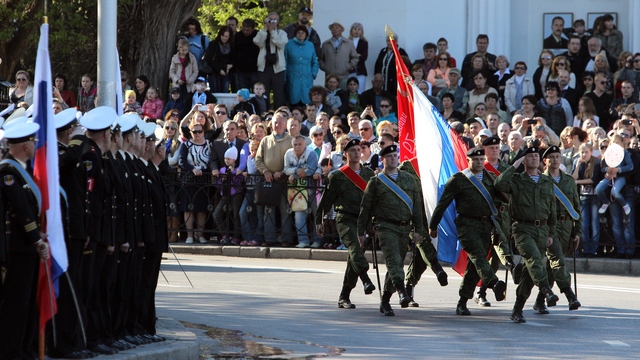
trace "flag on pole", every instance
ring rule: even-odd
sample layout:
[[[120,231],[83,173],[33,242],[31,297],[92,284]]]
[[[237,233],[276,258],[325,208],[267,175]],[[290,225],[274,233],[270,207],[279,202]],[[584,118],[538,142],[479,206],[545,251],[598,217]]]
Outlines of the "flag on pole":
[[[40,266],[38,286],[38,304],[40,316],[40,334],[44,333],[45,325],[57,311],[56,298],[58,293],[57,279],[67,270],[68,264],[67,253],[64,238],[60,197],[57,138],[52,105],[52,92],[53,86],[48,44],[48,24],[42,24],[36,60],[34,86],[34,121],[40,125],[38,133],[33,166],[34,172],[34,179],[42,195],[41,228],[48,236],[50,251],[50,259],[46,262],[41,262]],[[52,283],[49,283],[46,267],[50,269]]]
[[[122,85],[120,71],[120,67],[119,54],[117,48],[115,49],[116,65],[116,78],[115,83],[116,87],[115,91],[116,97],[116,112],[118,116],[123,115],[123,105],[124,101],[123,98]]]

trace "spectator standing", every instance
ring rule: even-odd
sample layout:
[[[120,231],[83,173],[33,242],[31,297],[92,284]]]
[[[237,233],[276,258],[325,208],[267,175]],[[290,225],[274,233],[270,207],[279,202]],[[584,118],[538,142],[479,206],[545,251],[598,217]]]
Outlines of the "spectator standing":
[[[88,74],[84,74],[81,79],[81,85],[78,90],[78,108],[81,112],[85,113],[94,108],[95,108],[94,100],[95,100],[97,93],[97,88],[94,84],[92,77]],[[140,103],[144,102],[144,98],[140,101],[136,95],[136,101]]]
[[[614,86],[613,79],[613,74],[610,70],[610,66],[607,62],[607,57],[603,54],[599,54],[595,57],[594,64],[595,62],[594,68],[595,72],[603,74],[607,82],[605,92],[610,95],[613,95]]]
[[[174,87],[178,87],[180,91],[180,97],[183,101],[187,99],[193,90],[193,86],[195,81],[198,76],[198,65],[197,58],[189,50],[189,42],[183,38],[178,41],[178,52],[172,56],[169,72],[169,76],[171,79]]]
[[[288,25],[283,29],[287,34],[288,39],[291,40],[297,37],[298,27],[303,26],[307,31],[307,41],[311,43],[314,49],[315,55],[318,56],[320,55],[321,47],[321,41],[319,36],[317,32],[312,28],[311,23],[313,13],[309,7],[303,7],[298,14],[298,22],[294,23]]]
[[[626,66],[621,69],[617,78],[617,82],[621,83],[626,80],[630,81],[634,88],[633,94],[636,98],[640,96],[640,52],[634,54],[626,60]]]
[[[319,62],[320,68],[327,74],[336,74],[340,80],[340,87],[346,90],[347,81],[349,74],[358,64],[359,60],[359,56],[353,43],[351,40],[343,36],[344,28],[340,22],[334,21],[329,27],[332,37],[322,43],[319,58]]]
[[[287,43],[284,50],[287,70],[285,79],[289,103],[295,105],[308,103],[310,100],[308,95],[309,89],[313,86],[313,82],[317,76],[319,65],[313,43],[308,40],[308,28],[303,25],[298,25],[295,30],[295,37]]]
[[[474,72],[472,66],[472,60],[474,55],[479,54],[485,59],[485,63],[490,64],[490,70],[496,70],[493,66],[497,57],[492,54],[487,52],[488,47],[489,43],[489,37],[485,34],[480,34],[477,36],[476,43],[477,51],[470,53],[466,55],[463,61],[461,73],[464,79],[468,79],[472,79]],[[467,80],[464,85],[462,86],[466,85]]]
[[[469,94],[467,90],[463,87],[459,86],[459,82],[461,74],[460,70],[456,68],[449,69],[449,86],[438,93],[437,96],[440,102],[442,103],[444,94],[450,93],[454,96],[454,100],[453,109],[463,114],[467,114],[468,106]],[[457,120],[463,120],[462,118]]]
[[[368,42],[364,36],[363,24],[356,22],[351,25],[349,38],[353,43],[358,55],[358,63],[354,69],[350,72],[349,77],[356,77],[358,81],[358,94],[362,94],[365,90],[366,78],[368,74],[365,63],[368,58]]]
[[[359,94],[359,90],[360,86],[359,81],[356,77],[349,77],[347,84],[347,92],[344,97],[346,101],[344,111],[352,112],[356,112],[360,113],[363,109],[361,102],[361,98]]]
[[[566,126],[572,126],[573,122],[573,114],[570,106],[567,100],[562,98],[558,97],[559,90],[559,86],[557,82],[548,82],[545,87],[546,97],[542,99],[540,99],[536,105],[541,117],[545,120],[547,125],[554,131],[556,135],[559,135]]]
[[[594,121],[598,127],[601,119],[596,114],[596,110],[593,102],[590,97],[585,96],[580,99],[578,103],[578,111],[574,117],[573,126],[576,127],[581,127],[586,120],[590,119]]]
[[[617,71],[617,58],[610,56],[602,46],[601,38],[593,37],[587,41],[588,47],[588,56],[590,57],[585,66],[585,71],[595,71],[595,57],[599,54],[604,53],[607,58],[607,62],[609,63],[610,69],[613,72]]]
[[[606,92],[607,84],[608,82],[605,74],[599,73],[594,76],[595,89],[584,96],[591,98],[593,102],[597,114],[600,119],[600,124],[598,125],[608,131],[610,127],[609,109],[614,97]]]
[[[374,66],[374,72],[382,74],[383,80],[383,89],[386,91],[395,93],[397,88],[396,62],[394,53],[390,39],[386,36],[386,42],[387,46],[380,51]],[[398,48],[400,56],[408,56],[407,52],[402,48]],[[435,46],[430,52],[431,54],[431,60],[434,61],[435,51]],[[394,33],[393,37],[396,42],[398,41],[398,36]],[[423,73],[427,74],[431,67]]]
[[[346,92],[342,90],[339,86],[340,82],[339,77],[335,74],[327,74],[325,84],[325,88],[327,92],[326,103],[331,109],[334,116],[338,116],[344,118],[349,110],[347,96]]]
[[[629,216],[631,212],[631,208],[625,199],[622,191],[626,183],[626,178],[634,168],[630,154],[625,150],[623,160],[618,166],[614,167],[608,166],[605,159],[602,159],[601,170],[605,178],[598,183],[595,190],[598,197],[602,205],[598,211],[600,214],[604,214],[611,204],[612,200],[618,203],[624,210],[625,216]],[[623,137],[629,139],[630,137],[628,130],[622,130],[613,136],[613,142],[626,148],[623,142]],[[606,193],[609,187],[611,192],[610,196]]]
[[[277,28],[280,19],[278,13],[270,12],[263,22],[264,26],[252,40],[260,49],[257,62],[258,66],[258,80],[265,86],[265,93],[268,98],[271,91],[273,90],[273,105],[275,109],[285,104],[284,93],[284,85],[286,64],[284,56],[284,47],[288,41],[286,32],[282,31]]]
[[[245,195],[239,212],[241,221],[243,241],[241,243],[242,246],[258,246],[262,245],[264,228],[264,207],[255,205],[254,200],[255,186],[247,186]],[[259,138],[255,137],[250,141],[249,146],[250,152],[247,158],[247,171],[243,174],[246,176],[254,176],[259,175],[256,165],[255,157],[261,140],[264,135]],[[254,124],[253,132],[255,135],[256,127]],[[248,181],[253,185],[254,181]],[[263,129],[261,134],[265,134]]]
[[[554,55],[551,50],[544,49],[540,54],[538,62],[539,66],[534,73],[533,78],[535,93],[535,95],[538,100],[543,98],[545,95],[543,91],[551,73],[551,65],[553,61]]]
[[[595,194],[595,187],[599,182],[601,178],[600,163],[599,159],[592,155],[593,147],[590,143],[584,143],[579,147],[580,156],[576,161],[572,175],[576,181],[579,188],[583,238],[582,236],[582,254],[587,258],[595,257],[599,242],[600,236],[600,224],[598,212],[600,205],[598,197]]]
[[[514,76],[510,77],[505,83],[504,98],[507,110],[512,116],[516,113],[516,111],[522,108],[522,100],[524,96],[531,95],[535,93],[533,82],[530,78],[526,77],[527,66],[525,62],[519,60],[514,67]]]
[[[217,171],[219,175],[213,175],[218,177],[216,183],[220,185],[221,189],[220,193],[221,197],[215,209],[213,216],[218,227],[222,234],[220,245],[240,245],[241,228],[240,217],[240,210],[243,199],[243,190],[244,178],[242,175],[243,171],[235,160],[240,156],[238,149],[231,144],[224,153],[224,161],[221,165]],[[232,238],[229,237],[231,230],[229,223],[233,226]],[[235,124],[232,122],[226,122],[229,124]],[[228,206],[231,210],[226,210]]]
[[[569,86],[575,87],[576,83],[576,78],[575,74],[571,72],[571,65],[565,57],[560,55],[555,57],[551,65],[551,71],[547,81],[559,81],[559,72],[563,70],[567,70],[569,72],[570,76]]]
[[[627,80],[623,80],[621,88],[621,97],[617,99],[613,100],[610,106],[610,117],[611,121],[616,121],[614,120],[620,119],[625,112],[634,110],[631,105],[640,103],[640,101],[637,96],[634,96],[635,89],[631,81]],[[621,105],[627,105],[623,111],[619,112],[616,108]]]
[[[234,41],[236,52],[242,56],[236,56],[233,66],[234,71],[231,76],[236,79],[232,83],[232,91],[236,91],[241,88],[247,88],[251,89],[257,81],[257,62],[260,49],[253,41],[258,32],[256,29],[256,22],[251,19],[245,19],[242,23],[242,29],[235,34]]]
[[[600,39],[603,48],[607,51],[610,56],[617,58],[623,51],[623,34],[619,31],[614,23],[613,15],[609,14],[605,14],[602,19],[602,21],[594,32],[593,37]]]
[[[573,113],[577,113],[578,99],[578,93],[574,88],[570,86],[570,75],[569,71],[565,70],[560,70],[558,73],[558,82],[560,89],[559,96],[567,100],[571,107]]]
[[[446,38],[442,37],[437,41],[437,55],[435,56],[438,56],[448,51],[448,42]],[[454,68],[457,66],[455,58],[451,57],[450,58],[450,67]]]
[[[503,55],[499,55],[496,60],[495,65],[497,69],[490,81],[497,88],[499,97],[499,107],[504,110],[508,109],[505,104],[505,93],[506,83],[513,75],[510,70],[509,67],[510,64],[507,57]]]
[[[229,72],[232,67],[236,55],[234,43],[232,41],[232,30],[227,26],[223,26],[219,30],[215,40],[210,43],[204,55],[204,59],[212,69],[212,73],[209,76],[209,86],[212,93],[228,93],[230,80],[229,76]]]
[[[331,152],[332,147],[330,142],[324,142],[325,129],[324,131],[321,126],[317,125],[311,128],[309,134],[311,141],[309,148],[317,154],[318,161],[328,157]]]
[[[177,118],[178,120],[186,114],[185,112],[187,107],[185,104],[185,100],[188,100],[188,98],[183,98],[181,95],[181,91],[179,87],[175,87],[171,90],[169,99],[165,105],[162,116],[164,118],[166,118],[168,113],[172,110],[177,110]],[[134,98],[135,100],[135,93]]]
[[[76,107],[77,105],[75,96],[72,91],[68,90],[67,85],[67,77],[63,74],[59,73],[55,75],[55,86],[59,91],[63,101],[70,107]]]
[[[189,46],[189,51],[195,56],[198,66],[200,65],[200,62],[205,52],[209,45],[209,38],[205,35],[203,33],[200,22],[194,18],[190,18],[186,23]]]
[[[575,75],[576,79],[581,79],[582,73],[584,72],[586,64],[589,60],[581,51],[581,47],[582,49],[580,38],[574,35],[570,35],[567,47],[567,51],[560,54],[559,56],[563,56],[569,61],[572,71]]]

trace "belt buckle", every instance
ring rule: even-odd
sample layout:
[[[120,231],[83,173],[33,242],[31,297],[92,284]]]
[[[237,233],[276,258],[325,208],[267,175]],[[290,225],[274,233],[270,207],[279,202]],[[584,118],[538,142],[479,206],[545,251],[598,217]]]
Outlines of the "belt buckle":
[[[534,226],[539,227],[541,225],[541,221],[539,220],[535,220],[534,222]]]
[[[560,215],[559,218],[560,221],[565,221],[566,219],[566,215]]]

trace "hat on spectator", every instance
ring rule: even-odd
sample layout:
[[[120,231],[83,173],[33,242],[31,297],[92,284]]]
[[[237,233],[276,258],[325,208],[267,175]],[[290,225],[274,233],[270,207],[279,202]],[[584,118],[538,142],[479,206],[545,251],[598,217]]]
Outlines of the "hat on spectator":
[[[397,145],[393,144],[395,145],[391,145],[384,148],[380,151],[379,156],[381,158],[391,153],[396,153],[398,152],[398,148]]]
[[[341,27],[343,32],[344,32],[345,28],[344,27],[340,22],[339,20],[336,20],[328,26],[329,30],[331,30],[331,27],[335,25],[337,25]]]
[[[54,121],[57,131],[63,131],[68,129],[72,126],[78,121],[78,117],[82,114],[74,108],[68,108],[55,115],[54,116]]]
[[[484,140],[482,143],[483,146],[496,145],[500,144],[500,139],[498,136],[494,135]]]
[[[485,154],[485,152],[483,148],[481,147],[475,147],[467,151],[466,155],[467,157],[480,156],[484,156]]]
[[[200,82],[206,83],[206,79],[203,77],[202,76],[198,77],[195,81],[195,83]]]
[[[180,93],[180,88],[178,87],[173,87],[170,92],[170,94],[172,94],[176,92]]]
[[[539,154],[539,148],[536,146],[532,146],[525,149],[524,154],[524,155],[528,154],[537,153]]]
[[[481,136],[485,136],[489,138],[493,136],[490,130],[487,129],[483,129],[479,131],[478,135]]]
[[[18,117],[12,120],[13,125],[4,129],[3,138],[7,139],[8,143],[13,144],[17,144],[32,140],[34,140],[35,133],[39,130],[40,126],[39,124],[35,123],[25,116],[21,116],[23,117]]]
[[[350,148],[355,146],[359,146],[360,144],[360,140],[354,138],[349,141],[344,148],[343,151],[347,151]]]
[[[133,113],[130,113],[119,116],[116,123],[119,127],[122,134],[125,135],[136,130],[137,121],[139,120],[139,116]]]
[[[461,71],[457,68],[451,68],[449,71],[450,75],[452,73],[459,75],[461,75]]]
[[[8,117],[6,119],[2,125],[4,127],[2,128],[6,127],[7,124],[13,121],[18,118],[25,116],[25,114],[26,110],[23,107],[19,107],[15,110],[14,110],[12,114]]]
[[[324,133],[322,127],[315,125],[309,130],[309,134],[312,135],[318,133]]]
[[[249,100],[250,97],[250,93],[248,89],[247,88],[243,88],[237,91],[237,95],[243,96],[242,97],[245,101]]]
[[[313,15],[313,13],[309,7],[304,7],[299,11],[299,15],[300,14],[305,12],[311,14],[309,15]]]
[[[157,129],[157,124],[154,123],[156,122],[149,122],[147,123],[146,123],[144,128],[144,132],[146,139],[146,141],[151,141],[155,142],[157,139],[155,135],[156,127]]]
[[[551,146],[545,150],[542,157],[545,158],[549,155],[555,153],[559,153],[561,152],[559,147],[554,145],[555,146]]]
[[[475,118],[470,118],[466,120],[466,124],[469,125],[470,125],[475,122],[477,122],[481,124],[484,129],[488,128],[487,127],[483,119],[479,117],[473,117]]]
[[[238,155],[238,152],[236,147],[234,145],[226,150],[224,154],[224,158],[227,158],[236,160]]]
[[[125,93],[125,98],[127,99],[132,96],[135,98],[136,96],[136,94],[134,90],[126,90]]]
[[[89,111],[81,118],[80,122],[82,126],[91,131],[103,131],[109,129],[114,123],[117,119],[117,114],[114,108],[107,106],[99,106]]]

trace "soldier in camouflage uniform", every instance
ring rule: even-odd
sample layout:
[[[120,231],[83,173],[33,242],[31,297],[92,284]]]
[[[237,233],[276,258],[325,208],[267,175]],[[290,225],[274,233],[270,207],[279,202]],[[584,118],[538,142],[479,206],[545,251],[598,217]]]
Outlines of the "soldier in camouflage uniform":
[[[462,172],[458,172],[448,179],[431,219],[429,230],[431,237],[437,237],[437,228],[446,210],[452,201],[456,200],[456,210],[458,214],[456,225],[461,246],[467,252],[469,257],[467,267],[459,292],[460,297],[456,309],[456,315],[471,315],[467,307],[467,301],[473,297],[475,287],[480,279],[489,287],[493,289],[497,302],[505,299],[506,284],[496,276],[487,259],[487,254],[491,244],[491,234],[495,228],[492,211],[486,199],[466,175]],[[484,150],[480,148],[473,148],[467,152],[470,173],[477,178],[487,191],[490,197],[494,197],[495,192],[492,175],[483,169],[485,159]]]
[[[526,149],[522,158],[518,160],[495,180],[495,188],[511,194],[511,206],[510,213],[513,220],[512,233],[515,238],[516,247],[525,260],[525,266],[520,283],[516,290],[516,301],[510,318],[517,323],[522,323],[526,322],[522,312],[525,303],[529,296],[534,285],[539,287],[545,296],[548,306],[554,306],[559,299],[552,291],[548,282],[548,277],[543,258],[546,248],[552,244],[557,220],[556,200],[554,195],[553,184],[550,178],[542,175],[538,169],[540,159],[538,147],[534,146]],[[516,168],[524,163],[525,172],[515,173]]]
[[[413,176],[398,169],[399,162],[396,144],[384,148],[379,155],[383,159],[384,171],[369,180],[361,204],[357,230],[361,244],[366,240],[365,233],[371,226],[374,216],[374,222],[378,240],[384,256],[387,269],[387,273],[385,277],[384,292],[381,299],[380,312],[387,316],[395,316],[389,302],[394,290],[398,292],[402,309],[407,307],[410,301],[404,283],[403,261],[407,253],[411,230],[414,230],[414,241],[419,240],[422,232],[423,206],[421,197],[418,193],[419,189]]]
[[[336,227],[341,240],[348,249],[349,253],[342,289],[338,302],[338,307],[347,309],[356,308],[350,301],[350,292],[356,286],[358,278],[362,280],[365,294],[370,294],[376,289],[368,275],[369,264],[364,254],[364,248],[360,246],[356,230],[363,194],[363,189],[359,186],[364,186],[374,175],[372,168],[360,166],[361,152],[359,139],[351,139],[343,149],[349,163],[332,174],[318,206],[315,218],[318,236],[323,236],[324,228],[322,224],[324,215],[330,211],[332,204],[337,212],[336,221]],[[350,180],[354,175],[361,178]]]
[[[424,234],[416,244],[412,254],[412,258],[407,270],[406,279],[406,286],[407,292],[411,299],[409,307],[419,307],[418,303],[413,300],[413,289],[417,284],[428,265],[436,275],[441,286],[448,286],[448,276],[438,261],[437,256],[437,252],[430,238]],[[421,182],[411,162],[407,160],[403,162],[397,169],[408,172],[414,176],[419,189],[419,195],[422,196]],[[428,227],[426,214],[423,214],[423,227]]]
[[[549,285],[553,285],[554,279],[561,292],[565,294],[569,303],[569,310],[577,310],[581,305],[571,287],[571,275],[566,267],[564,254],[568,252],[570,247],[574,248],[578,244],[581,233],[580,204],[578,190],[573,177],[561,171],[559,167],[562,162],[561,150],[556,146],[551,146],[545,151],[543,158],[547,166],[544,175],[550,177],[571,203],[571,205],[579,218],[574,220],[560,200],[557,199],[557,211],[556,236],[552,245],[546,248],[546,252],[548,260],[547,267]],[[539,292],[533,309],[540,314],[548,314],[543,293]]]

